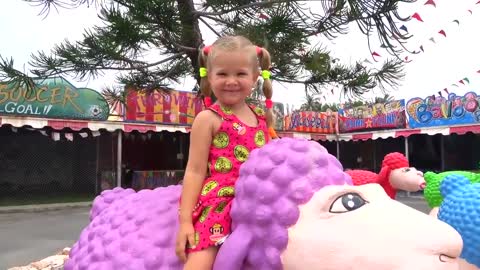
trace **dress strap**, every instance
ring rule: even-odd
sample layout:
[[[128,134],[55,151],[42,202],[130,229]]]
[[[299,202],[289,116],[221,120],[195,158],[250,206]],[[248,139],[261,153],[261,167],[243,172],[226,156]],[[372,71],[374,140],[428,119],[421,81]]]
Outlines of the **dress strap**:
[[[220,105],[216,103],[207,108],[216,113],[225,120],[232,120],[233,118],[233,113],[231,109],[224,107],[220,106]]]
[[[249,105],[249,106],[255,114],[257,118],[257,119],[266,120],[266,117],[265,112],[262,108],[254,106],[255,105]]]

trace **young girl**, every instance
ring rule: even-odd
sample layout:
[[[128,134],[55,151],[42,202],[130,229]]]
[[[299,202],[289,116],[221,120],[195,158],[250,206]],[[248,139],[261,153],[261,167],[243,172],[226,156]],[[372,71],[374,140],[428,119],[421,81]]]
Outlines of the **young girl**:
[[[192,125],[189,158],[184,179],[180,207],[180,228],[177,236],[176,251],[178,257],[185,262],[185,270],[211,270],[219,247],[230,233],[231,220],[229,214],[234,193],[235,182],[239,175],[239,167],[245,161],[252,150],[267,144],[269,137],[277,137],[273,129],[272,88],[270,78],[270,55],[264,48],[256,47],[246,38],[239,36],[227,36],[219,39],[211,46],[202,49],[199,56],[201,82],[200,89],[205,98],[205,104],[208,108],[197,115]],[[251,93],[260,75],[264,78],[263,91],[266,98],[266,111],[247,105],[246,99]],[[210,98],[212,91],[217,100],[212,106]]]

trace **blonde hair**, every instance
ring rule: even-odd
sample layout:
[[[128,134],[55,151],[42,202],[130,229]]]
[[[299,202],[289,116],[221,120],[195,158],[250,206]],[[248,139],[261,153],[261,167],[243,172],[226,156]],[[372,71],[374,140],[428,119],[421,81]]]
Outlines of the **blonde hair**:
[[[200,50],[199,55],[199,62],[200,68],[207,68],[211,65],[209,59],[212,59],[215,53],[218,49],[225,51],[240,50],[242,49],[251,50],[252,57],[256,66],[256,69],[261,68],[262,71],[269,71],[271,67],[271,60],[270,53],[264,48],[256,46],[248,39],[242,36],[225,36],[216,40],[211,46],[207,46]],[[274,117],[271,99],[273,94],[272,84],[270,78],[264,78],[262,91],[266,99],[266,120],[269,132],[271,138],[278,138],[274,129]],[[211,105],[211,100],[212,90],[206,76],[201,76],[200,81],[200,90],[204,98],[204,102],[207,107]]]

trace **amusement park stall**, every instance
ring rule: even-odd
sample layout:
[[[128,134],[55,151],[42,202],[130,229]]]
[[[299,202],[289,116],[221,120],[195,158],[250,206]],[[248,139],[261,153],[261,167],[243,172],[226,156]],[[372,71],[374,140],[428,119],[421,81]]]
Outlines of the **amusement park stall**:
[[[111,111],[104,97],[92,89],[77,88],[62,77],[35,81],[38,87],[32,91],[28,91],[15,85],[6,83],[0,84],[0,204],[19,203],[30,203],[40,201],[76,200],[94,196],[104,189],[120,185],[126,186],[134,183],[121,180],[132,176],[132,169],[158,172],[165,177],[160,180],[168,183],[179,178],[174,171],[184,168],[183,157],[187,155],[186,150],[181,148],[182,143],[188,136],[188,126],[174,122],[166,124],[158,123],[125,122],[118,109]],[[146,145],[146,141],[154,140],[155,144]],[[167,159],[175,155],[177,159]]]
[[[480,114],[479,105],[480,99],[474,91],[461,96],[451,93],[447,97],[441,96],[415,97],[405,103],[405,100],[395,100],[390,102],[371,105],[340,109],[337,115],[338,130],[333,135],[331,130],[314,136],[304,135],[336,142],[338,150],[337,154],[345,168],[360,168],[378,171],[383,157],[387,153],[396,151],[405,153],[412,165],[423,170],[443,171],[448,170],[478,170],[480,155],[475,149],[479,149],[480,145],[479,135],[480,131]],[[304,113],[305,117],[298,122],[305,127],[316,123]],[[316,118],[325,117],[326,113],[316,113],[325,115]]]

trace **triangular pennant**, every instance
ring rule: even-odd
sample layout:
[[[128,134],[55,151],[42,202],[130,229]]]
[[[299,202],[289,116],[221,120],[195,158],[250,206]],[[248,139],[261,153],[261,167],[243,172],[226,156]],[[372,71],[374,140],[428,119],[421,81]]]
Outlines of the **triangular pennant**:
[[[424,51],[423,44],[422,46],[421,44],[420,48],[423,53]]]
[[[404,30],[402,31],[408,32],[408,30],[406,26],[404,25],[403,25],[398,29]]]
[[[459,24],[459,20],[455,19],[456,20],[451,21],[457,23],[458,26]]]
[[[443,97],[441,91],[438,91],[439,96],[442,97]]]
[[[432,38],[428,39],[434,43],[436,43],[434,37],[430,37]]]
[[[465,81],[470,84],[470,82],[468,78],[466,77],[462,79],[464,80],[462,81]]]
[[[463,81],[464,80],[459,80],[459,83],[463,84],[464,85],[465,85]]]
[[[417,19],[418,21],[423,22],[422,18],[420,16],[416,11],[411,17]]]
[[[446,37],[446,34],[444,30],[440,30],[438,33]]]
[[[423,5],[434,5],[432,6],[436,7],[436,5],[434,1],[432,0],[427,0],[427,2]]]
[[[446,92],[447,96],[449,93],[449,92],[447,88],[444,88],[443,91]]]
[[[473,14],[472,10],[469,9],[468,12],[472,15]]]
[[[380,57],[381,57],[379,53],[378,55],[378,53],[374,51],[373,53],[372,51],[372,57],[376,63],[377,62],[378,62],[375,58],[375,56]]]

